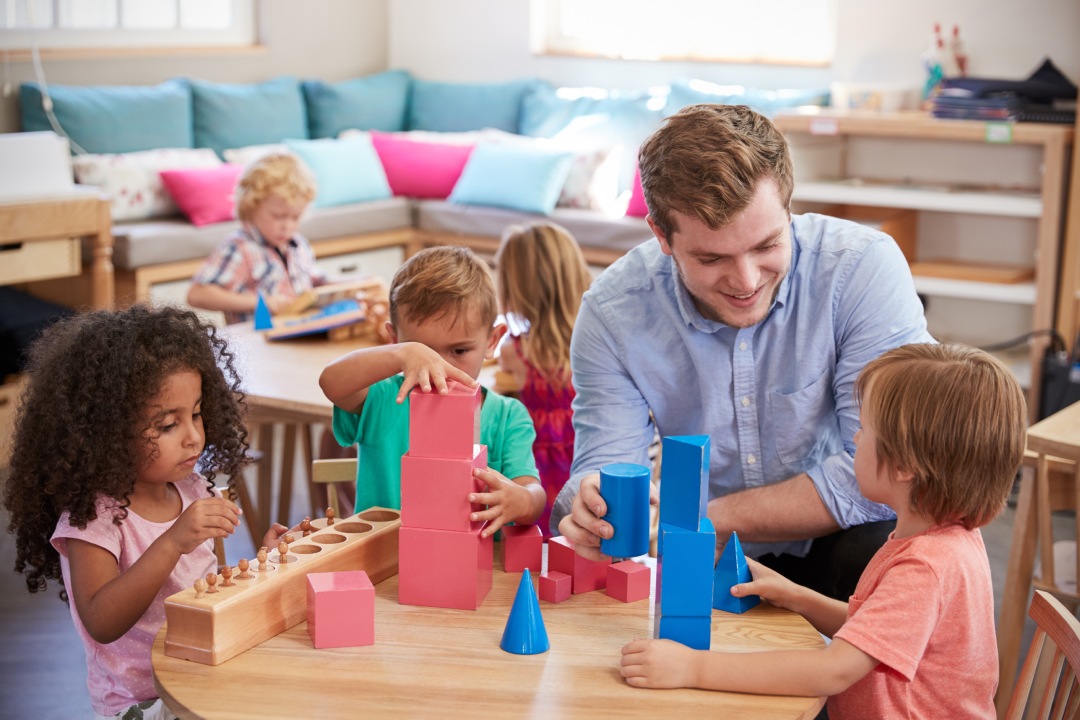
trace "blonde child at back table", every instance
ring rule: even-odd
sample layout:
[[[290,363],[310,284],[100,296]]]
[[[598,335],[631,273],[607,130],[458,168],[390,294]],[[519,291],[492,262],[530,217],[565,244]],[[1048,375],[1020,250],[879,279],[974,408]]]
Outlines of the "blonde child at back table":
[[[520,400],[528,410],[536,429],[537,437],[533,449],[546,497],[544,510],[538,523],[545,537],[552,535],[549,525],[552,504],[569,477],[574,447],[574,433],[571,404],[575,396],[570,367],[570,341],[582,296],[591,284],[591,275],[576,241],[568,231],[554,223],[542,222],[506,228],[495,258],[500,307],[512,329],[502,344],[499,356],[501,368],[514,376]]]
[[[622,675],[636,687],[689,687],[774,695],[827,696],[829,720],[902,717],[995,718],[994,696],[999,675],[990,569],[980,530],[1003,510],[1024,453],[1026,426],[1025,398],[1015,378],[1001,363],[983,351],[960,345],[912,344],[889,351],[866,365],[855,384],[862,428],[855,435],[855,472],[860,490],[869,499],[892,506],[897,515],[897,527],[863,572],[847,604],[814,592],[749,559],[753,581],[732,587],[733,596],[759,595],[772,604],[800,613],[832,641],[825,649],[737,654],[693,650],[666,640],[635,640],[623,648]]]
[[[62,599],[70,604],[71,615],[86,652],[90,700],[96,717],[157,718],[173,717],[156,696],[151,675],[151,646],[164,621],[164,599],[217,569],[213,540],[232,534],[240,521],[240,508],[214,491],[213,481],[218,472],[235,478],[245,463],[247,446],[238,378],[224,340],[188,310],[135,306],[125,311],[79,314],[50,327],[30,349],[29,379],[17,417],[10,471],[3,500],[17,544],[15,570],[25,575],[29,592],[45,591],[48,580],[63,581]],[[276,524],[262,541],[272,547],[287,528]]]

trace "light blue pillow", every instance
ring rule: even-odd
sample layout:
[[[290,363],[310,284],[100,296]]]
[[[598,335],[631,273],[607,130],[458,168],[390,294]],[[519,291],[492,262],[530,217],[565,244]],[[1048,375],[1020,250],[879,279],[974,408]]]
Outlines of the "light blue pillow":
[[[494,206],[547,215],[551,213],[555,206],[572,164],[573,153],[540,148],[480,142],[476,145],[448,199],[450,203]]]
[[[48,85],[54,114],[62,130],[88,154],[114,154],[164,148],[193,148],[192,92],[187,81],[176,79],[153,86],[85,86]],[[53,130],[42,104],[43,96],[40,86],[35,83],[23,83],[20,87],[21,128],[25,131]]]
[[[308,138],[306,110],[299,83],[294,77],[281,77],[260,83],[244,84],[215,83],[201,80],[191,80],[194,118],[194,146],[213,148],[221,157],[225,149],[238,148],[254,145],[278,143],[287,138]]]
[[[413,79],[408,126],[410,130],[453,132],[478,130],[490,127],[514,133],[518,132],[523,98],[542,81],[534,79],[528,79],[497,83],[455,83],[423,81]]]
[[[390,198],[392,194],[386,175],[369,135],[362,134],[342,139],[286,140],[285,145],[305,162],[315,175],[318,186],[318,190],[313,207],[325,207]]]
[[[376,130],[388,132],[403,131],[405,126],[410,83],[410,74],[403,70],[393,70],[332,84],[316,80],[305,81],[302,86],[307,106],[310,137],[315,138],[337,137],[340,132],[347,129]]]
[[[686,106],[703,103],[734,104],[747,105],[767,116],[771,116],[781,109],[809,105],[828,105],[830,95],[827,89],[783,89],[774,91],[736,85],[721,85],[704,80],[678,79],[672,83],[665,111],[665,116],[677,113]]]

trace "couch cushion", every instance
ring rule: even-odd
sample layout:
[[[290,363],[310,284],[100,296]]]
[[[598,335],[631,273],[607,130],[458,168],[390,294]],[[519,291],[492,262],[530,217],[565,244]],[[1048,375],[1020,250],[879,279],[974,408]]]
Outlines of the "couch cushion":
[[[371,132],[371,139],[381,162],[394,195],[418,198],[446,198],[454,188],[473,149],[472,145],[450,143],[446,144],[408,139],[408,133],[390,133]]]
[[[228,233],[240,226],[238,220],[197,227],[179,218],[114,225],[114,263],[117,268],[129,270],[154,264],[205,258]],[[300,225],[300,232],[314,244],[324,240],[368,233],[399,229],[411,226],[412,209],[409,201],[402,197],[386,200],[320,209],[309,212]]]
[[[411,92],[408,128],[414,130],[449,132],[476,130],[491,127],[511,132],[518,132],[523,98],[542,82],[535,79],[525,79],[499,83],[458,83],[423,81],[413,79]]]
[[[217,83],[200,80],[191,80],[194,123],[194,142],[197,147],[209,147],[222,156],[224,149],[279,142],[287,138],[303,139],[308,137],[306,109],[298,81],[291,77],[280,77],[262,83],[242,84]]]
[[[747,105],[768,116],[774,115],[777,110],[805,105],[827,105],[829,100],[829,93],[827,89],[794,89],[766,90],[738,85],[722,85],[702,80],[681,78],[672,82],[664,112],[665,116],[676,113],[686,106],[703,103],[736,104]]]
[[[191,88],[184,80],[170,80],[155,86],[85,86],[48,85],[55,118],[66,134],[87,153],[122,153],[162,148],[193,148],[193,117]],[[23,83],[20,87],[21,128],[25,131],[54,130],[42,106],[43,94],[37,83]]]
[[[317,80],[305,81],[302,86],[307,108],[310,138],[333,138],[346,129],[400,131],[405,128],[407,106],[410,86],[410,74],[403,70],[392,70],[377,74],[334,83],[327,83]]]
[[[490,205],[546,215],[555,207],[573,160],[572,153],[535,147],[515,145],[504,145],[483,141],[475,147],[448,199],[451,203]]]
[[[417,201],[417,227],[425,231],[500,238],[507,225],[532,222],[537,219],[535,215],[499,208],[453,204],[446,201],[434,200]],[[611,217],[595,211],[572,208],[556,208],[548,219],[566,228],[582,247],[592,247],[625,252],[639,244],[654,237],[646,222],[641,218]]]
[[[237,164],[223,164],[217,167],[209,168],[163,170],[160,174],[162,182],[172,199],[193,225],[198,226],[227,221],[233,219],[235,207],[234,197],[236,186],[244,166]]]
[[[324,139],[300,141],[288,140],[284,144],[310,167],[316,178],[318,190],[313,206],[319,208],[389,198],[392,194],[385,172],[368,133],[364,133],[343,139]]]

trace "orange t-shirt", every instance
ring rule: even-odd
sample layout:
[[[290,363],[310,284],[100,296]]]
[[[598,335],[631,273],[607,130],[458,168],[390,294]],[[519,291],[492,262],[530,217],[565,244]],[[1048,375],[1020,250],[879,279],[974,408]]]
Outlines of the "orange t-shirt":
[[[847,619],[836,635],[879,661],[875,669],[845,691],[828,699],[828,712],[831,720],[874,718],[996,718],[993,699],[999,677],[990,568],[980,531],[952,525],[932,527],[924,533],[900,539],[890,538],[868,564],[849,603]]]

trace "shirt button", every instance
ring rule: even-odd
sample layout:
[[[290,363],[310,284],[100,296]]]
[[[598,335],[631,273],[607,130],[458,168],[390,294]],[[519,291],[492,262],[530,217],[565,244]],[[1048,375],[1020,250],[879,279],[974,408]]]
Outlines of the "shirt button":
[[[745,351],[747,348],[747,344],[744,342],[740,342],[739,347],[739,349]]]
[[[747,463],[750,465],[754,465],[756,462],[756,457],[752,454],[747,456]]]
[[[741,401],[741,404],[745,407],[749,406],[751,401],[749,397],[747,396],[748,397],[743,397]]]

